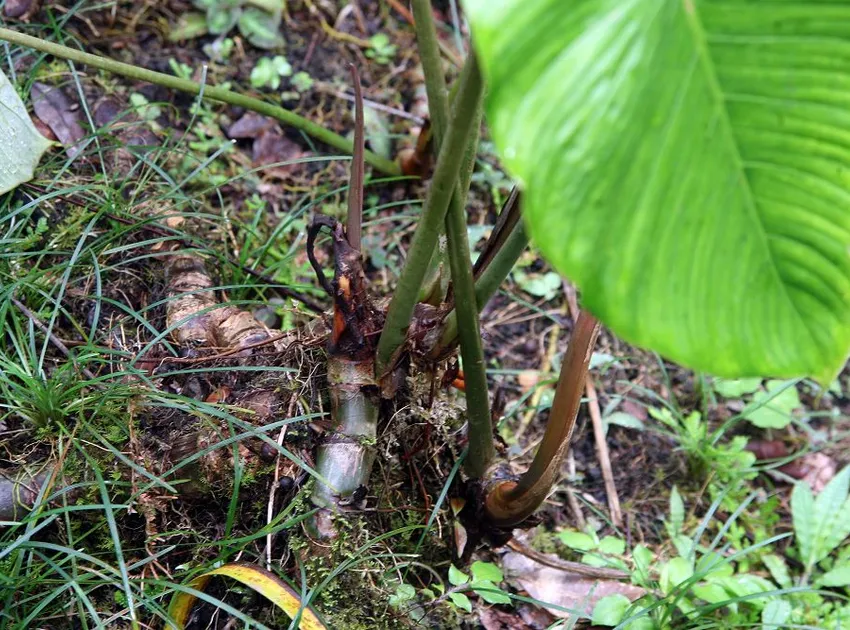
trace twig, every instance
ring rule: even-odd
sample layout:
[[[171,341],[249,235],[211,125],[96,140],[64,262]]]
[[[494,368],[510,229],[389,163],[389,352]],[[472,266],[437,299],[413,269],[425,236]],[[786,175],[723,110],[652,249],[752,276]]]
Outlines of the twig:
[[[544,391],[543,387],[538,386],[534,392],[529,402],[529,408],[521,420],[520,425],[514,435],[514,439],[518,442],[530,425],[531,422],[537,414],[537,410],[543,395]],[[547,346],[541,366],[538,372],[540,378],[547,376],[552,366],[552,361],[557,351],[559,337],[560,327],[556,326],[552,326]]]
[[[49,340],[64,356],[70,360],[75,367],[81,371],[84,376],[90,380],[95,381],[97,377],[87,368],[78,366],[75,359],[66,345],[57,337],[40,321],[36,315],[17,299],[13,297],[11,299],[14,305],[38,328],[46,335]],[[91,386],[100,387],[100,383],[92,383]]]
[[[573,515],[577,529],[584,530],[586,526],[586,520],[576,495],[575,491],[571,485],[566,486],[567,501]],[[567,465],[570,477],[575,478],[576,469],[574,453],[572,449],[570,449],[567,456]]]
[[[267,525],[270,525],[274,516],[275,495],[279,484],[280,476],[281,450],[278,450],[275,462],[274,478],[270,489],[267,510]],[[265,551],[266,569],[271,571],[273,540],[274,536],[274,532],[269,532],[266,537],[266,547]],[[295,405],[297,401],[297,394],[291,395],[288,413],[288,417],[293,417],[294,413]],[[287,429],[287,425],[283,425],[280,430],[277,439],[278,446],[282,447]]]
[[[372,100],[363,98],[364,105],[372,109],[384,112],[397,117],[409,120],[419,125],[424,124],[425,120],[420,117],[400,109],[394,108]],[[355,97],[344,92],[332,89],[322,89],[321,91],[332,95],[342,99],[354,102]]]
[[[598,459],[603,477],[610,514],[612,522],[618,528],[622,526],[623,520],[618,494],[611,465],[597,394],[592,378],[588,373],[585,387],[587,398],[588,409],[590,413]],[[575,322],[579,311],[574,287],[566,288],[567,298],[571,315]]]
[[[220,353],[214,355],[203,357],[172,357],[164,358],[162,362],[189,364],[193,364],[207,362],[227,358],[235,354],[254,349],[275,343],[286,337],[290,336],[290,333],[282,333],[257,342],[236,347],[230,348]]]
[[[630,575],[626,572],[615,568],[595,567],[579,563],[553,558],[524,545],[513,538],[506,544],[509,548],[541,564],[576,575],[593,579],[614,580],[630,579]]]

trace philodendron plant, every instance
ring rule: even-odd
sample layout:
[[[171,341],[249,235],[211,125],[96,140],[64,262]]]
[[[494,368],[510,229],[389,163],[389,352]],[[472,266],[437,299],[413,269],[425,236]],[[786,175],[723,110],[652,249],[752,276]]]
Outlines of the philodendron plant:
[[[325,285],[336,301],[330,356],[345,368],[333,372],[340,393],[334,408],[345,409],[346,421],[333,422],[329,444],[356,444],[360,469],[346,468],[346,479],[367,480],[371,431],[345,436],[360,410],[374,426],[380,395],[392,396],[411,352],[432,360],[448,356],[459,341],[463,361],[469,425],[468,476],[481,481],[480,511],[497,527],[515,526],[539,506],[555,482],[575,419],[599,320],[621,337],[690,367],[725,377],[810,375],[826,383],[842,368],[850,348],[850,130],[850,0],[815,3],[694,0],[466,0],[463,5],[472,33],[472,46],[450,103],[429,1],[412,2],[429,103],[436,165],[421,218],[388,309],[350,298],[362,289],[359,214],[345,225],[317,222],[331,229],[336,249],[351,265]],[[526,231],[546,259],[579,288],[584,310],[575,324],[545,436],[531,469],[521,479],[490,481],[494,451],[478,314],[527,245]],[[489,129],[504,164],[522,192],[508,200],[486,250],[472,267],[466,233],[465,203],[476,152],[483,101]],[[265,113],[347,151],[355,145],[284,110],[210,86],[203,94]],[[1,38],[135,77],[121,64],[1,30]],[[328,482],[317,491],[317,503],[331,510],[359,484],[342,488]],[[146,72],[137,77],[198,93],[201,86]],[[365,151],[366,162],[395,175],[398,168]],[[322,463],[325,482],[340,477],[335,463]],[[424,293],[423,284],[450,275],[451,291],[438,281]],[[447,235],[446,252],[438,250],[440,234]],[[349,204],[360,213],[362,195]]]

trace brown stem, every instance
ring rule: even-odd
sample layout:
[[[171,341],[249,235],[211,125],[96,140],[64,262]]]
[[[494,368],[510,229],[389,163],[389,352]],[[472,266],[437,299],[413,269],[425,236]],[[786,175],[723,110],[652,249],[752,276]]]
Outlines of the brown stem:
[[[356,250],[361,251],[361,241],[363,202],[364,163],[364,123],[363,102],[359,75],[355,66],[351,63],[350,67],[355,97],[355,121],[353,155],[348,198],[348,210],[346,227],[347,237],[350,246]]]
[[[567,452],[583,390],[592,352],[599,329],[599,322],[586,311],[581,311],[575,325],[566,355],[563,360],[559,380],[544,436],[531,465],[518,482],[503,481],[490,490],[487,496],[485,507],[488,517],[494,524],[505,527],[517,524],[532,514],[547,497],[558,478],[562,462]]]

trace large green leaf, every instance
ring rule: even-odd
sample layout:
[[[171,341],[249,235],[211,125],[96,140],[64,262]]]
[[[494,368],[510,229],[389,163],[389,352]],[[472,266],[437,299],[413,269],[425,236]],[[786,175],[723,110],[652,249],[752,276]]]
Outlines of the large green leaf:
[[[709,0],[465,0],[474,40],[488,83],[487,113],[491,131],[505,164],[524,189],[524,212],[532,238],[555,267],[582,288],[584,305],[626,340],[652,348],[681,363],[726,377],[814,375],[826,382],[845,363],[850,343],[850,0],[795,1]]]
[[[14,86],[2,71],[0,71],[0,193],[8,192],[22,183],[30,180],[33,176],[34,170],[43,154],[52,144],[36,130]]]

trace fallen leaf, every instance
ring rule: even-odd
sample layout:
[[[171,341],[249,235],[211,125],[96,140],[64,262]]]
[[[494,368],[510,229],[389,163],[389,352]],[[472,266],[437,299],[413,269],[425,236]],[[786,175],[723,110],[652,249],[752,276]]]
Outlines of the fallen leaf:
[[[747,443],[745,449],[755,454],[757,460],[778,459],[788,456],[788,450],[785,444],[780,440],[753,440]]]
[[[576,613],[584,617],[589,617],[598,601],[604,597],[615,594],[621,594],[633,601],[645,593],[644,589],[625,582],[585,578],[557,569],[543,565],[521,554],[510,552],[502,556],[502,566],[506,573],[508,581],[516,584],[534,598],[545,604],[554,604],[545,608],[558,618],[567,618]]]
[[[631,400],[624,400],[621,405],[621,410],[626,413],[642,421],[647,420],[648,416],[646,406]]]
[[[21,183],[31,179],[35,168],[44,152],[48,149],[51,143],[36,130],[28,113],[16,90],[4,73],[0,72],[0,124],[0,193],[9,192]]]
[[[74,158],[80,151],[79,143],[86,135],[80,123],[79,105],[71,101],[61,89],[37,82],[33,84],[32,91],[33,106],[36,116],[48,125],[65,149],[68,156]]]
[[[453,525],[456,554],[458,558],[462,558],[468,541],[468,535],[464,526],[459,521],[454,521]]]
[[[779,470],[793,478],[805,481],[811,488],[814,494],[820,493],[835,475],[838,468],[834,459],[823,453],[807,453],[801,457],[783,466]]]
[[[540,375],[538,370],[524,370],[517,375],[517,381],[522,393],[526,393],[536,386],[539,381]]]
[[[106,127],[126,111],[127,107],[122,107],[121,103],[117,98],[110,96],[105,96],[98,100],[95,105],[93,111],[93,116],[94,122],[97,127]]]
[[[506,611],[495,607],[479,608],[479,620],[484,630],[543,630],[549,627],[554,620],[546,610],[535,609],[530,606],[526,606],[518,611]],[[533,610],[537,611],[537,615],[529,614]]]
[[[256,139],[264,132],[276,126],[275,121],[268,117],[262,116],[254,112],[248,112],[230,126],[227,131],[228,138],[233,139]]]
[[[41,4],[39,0],[7,0],[4,4],[4,15],[8,18],[17,19],[26,21],[37,12]]]
[[[231,391],[229,387],[223,385],[212,391],[206,398],[204,402],[213,404],[225,402],[230,395]]]
[[[252,158],[254,166],[260,166],[297,160],[310,154],[302,151],[299,145],[285,137],[276,129],[270,129],[265,131],[254,141]],[[297,164],[288,164],[274,167],[273,171],[277,176],[282,176],[297,168]]]
[[[257,566],[244,563],[229,563],[196,577],[188,586],[199,591],[203,591],[211,577],[217,575],[230,577],[253,589],[271,601],[292,619],[301,610],[300,630],[325,630],[326,626],[319,620],[312,607],[308,606],[302,609],[299,595],[276,575]],[[167,624],[170,629],[181,630],[185,627],[196,599],[194,594],[183,591],[175,591],[169,606],[169,615],[175,622]]]

